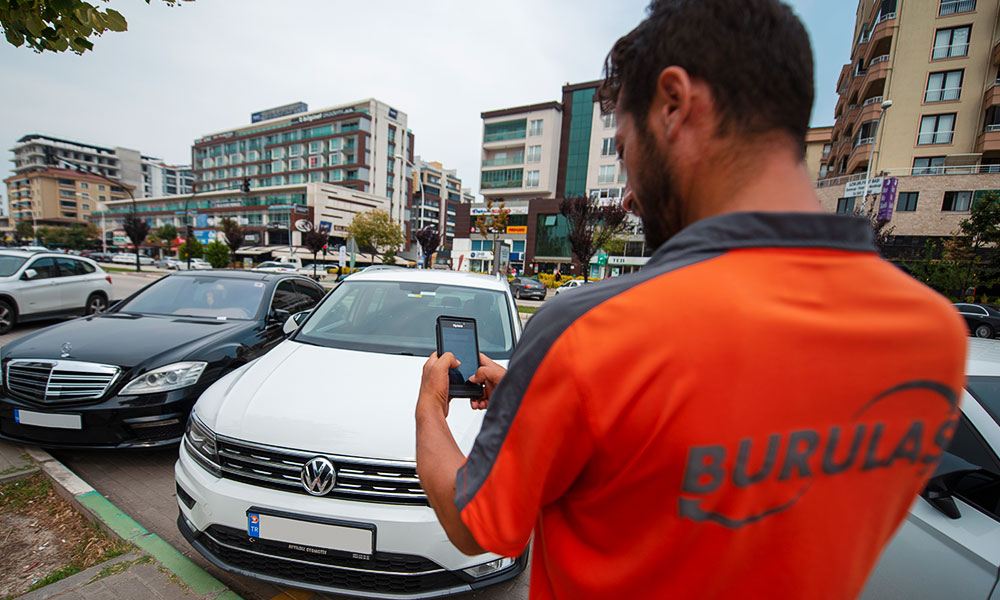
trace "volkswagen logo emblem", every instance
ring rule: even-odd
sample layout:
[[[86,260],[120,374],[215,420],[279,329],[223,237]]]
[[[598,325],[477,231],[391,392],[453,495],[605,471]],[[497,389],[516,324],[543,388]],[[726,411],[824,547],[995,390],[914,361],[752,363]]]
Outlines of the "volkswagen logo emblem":
[[[332,463],[326,457],[315,457],[306,463],[302,468],[300,477],[302,485],[309,494],[316,496],[324,496],[332,490],[335,484],[336,478],[336,473]]]

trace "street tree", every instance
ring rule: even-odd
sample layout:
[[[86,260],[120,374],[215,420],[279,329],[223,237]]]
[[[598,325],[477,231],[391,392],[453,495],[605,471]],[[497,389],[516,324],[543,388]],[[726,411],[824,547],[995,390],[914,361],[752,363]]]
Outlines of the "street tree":
[[[357,214],[347,228],[349,237],[354,239],[359,249],[363,252],[371,254],[373,258],[381,255],[382,262],[386,264],[394,264],[396,255],[405,242],[404,234],[400,226],[392,220],[388,212],[384,210],[375,209],[364,213]]]
[[[440,245],[441,237],[438,228],[433,225],[429,225],[417,231],[415,237],[420,245],[423,258],[423,263],[426,268],[432,268],[431,259],[432,255],[436,252]]]
[[[99,37],[107,31],[122,32],[127,30],[127,21],[122,14],[111,8],[102,9],[95,5],[81,0],[0,0],[0,26],[7,41],[15,47],[20,47],[25,44],[36,52],[63,52],[68,50],[80,55],[93,48],[92,37]],[[177,6],[181,0],[161,0],[169,6]],[[152,0],[145,0],[149,5]]]
[[[178,248],[178,256],[181,261],[186,261],[190,255],[191,258],[202,258],[204,254],[204,246],[193,236],[186,239],[185,243]]]
[[[205,259],[210,263],[213,268],[226,268],[230,263],[230,251],[227,245],[217,240],[213,240],[205,247],[204,252]]]
[[[232,218],[226,217],[221,220],[220,226],[225,237],[225,242],[232,254],[235,255],[244,242],[248,230],[242,226],[238,221]]]
[[[19,244],[19,245],[34,239],[35,235],[35,229],[30,221],[19,221],[15,227],[14,232],[15,242]]]
[[[148,222],[137,217],[130,213],[124,218],[123,227],[127,236],[132,242],[134,246],[136,254],[136,272],[141,271],[138,256],[140,252],[141,245],[146,239],[150,231],[150,226]]]
[[[313,276],[316,277],[317,273],[316,269],[317,255],[328,244],[329,237],[325,234],[313,229],[309,231],[304,233],[302,237],[302,243],[313,255]]]
[[[498,251],[498,243],[502,235],[506,234],[510,213],[510,209],[506,208],[504,202],[499,202],[495,208],[492,200],[487,198],[486,214],[478,215],[474,222],[475,229],[486,241],[490,242],[490,248],[494,253]],[[494,258],[496,261],[496,254]]]
[[[168,245],[172,243],[175,238],[176,240],[178,233],[177,228],[173,225],[168,223],[155,230],[155,236],[163,243]]]
[[[67,245],[74,250],[81,250],[93,246],[99,239],[100,233],[94,225],[86,225],[78,223],[72,225],[65,233],[65,240]]]
[[[560,202],[560,212],[567,221],[568,229],[568,239],[572,252],[583,266],[584,280],[589,281],[589,262],[598,250],[628,230],[627,212],[620,202],[602,202],[597,198],[579,197],[563,198]]]
[[[882,218],[878,210],[878,200],[867,203],[867,209],[863,213],[860,207],[855,207],[854,212],[855,216],[865,218],[868,222],[872,230],[875,244],[881,256],[885,257],[886,249],[892,240],[895,229],[895,225],[890,225],[890,220]]]

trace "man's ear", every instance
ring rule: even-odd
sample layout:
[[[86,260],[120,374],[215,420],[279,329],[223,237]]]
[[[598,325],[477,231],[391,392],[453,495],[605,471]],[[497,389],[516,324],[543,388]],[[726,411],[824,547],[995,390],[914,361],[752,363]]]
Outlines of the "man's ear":
[[[692,101],[692,81],[686,70],[678,66],[670,66],[663,70],[657,78],[657,83],[651,108],[650,123],[653,129],[653,133],[671,141],[678,135],[681,124],[689,117]]]

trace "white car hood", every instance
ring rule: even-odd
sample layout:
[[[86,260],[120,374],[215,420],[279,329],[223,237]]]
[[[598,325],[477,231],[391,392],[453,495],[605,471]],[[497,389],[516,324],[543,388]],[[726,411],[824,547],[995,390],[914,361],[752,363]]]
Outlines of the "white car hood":
[[[220,381],[204,393],[196,407],[196,414],[208,427],[220,435],[273,446],[347,456],[415,461],[415,432],[414,411],[424,358],[334,349],[286,341],[264,356]],[[462,453],[468,453],[481,427],[484,411],[472,411],[467,399],[452,400],[448,422]]]

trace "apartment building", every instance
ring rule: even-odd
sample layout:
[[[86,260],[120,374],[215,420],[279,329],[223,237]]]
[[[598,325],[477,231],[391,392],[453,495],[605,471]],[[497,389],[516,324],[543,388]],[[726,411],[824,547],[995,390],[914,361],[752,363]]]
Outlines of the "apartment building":
[[[12,224],[22,221],[32,222],[36,226],[67,226],[79,223],[86,223],[92,214],[99,212],[108,201],[128,199],[129,190],[124,184],[116,185],[94,175],[73,170],[51,168],[37,169],[14,175],[4,180],[7,185],[10,208],[10,220]]]
[[[419,180],[411,209],[411,230],[416,231],[428,226],[436,226],[441,236],[438,258],[444,261],[449,258],[456,232],[456,218],[458,206],[464,202],[462,183],[456,171],[444,168],[441,162],[425,161],[418,155],[415,162],[418,168],[415,174]]]
[[[482,161],[480,191],[484,197],[495,202],[555,197],[558,171],[558,157],[562,128],[562,105],[556,101],[539,104],[482,112],[483,126]]]
[[[830,150],[814,172],[821,200],[830,211],[847,212],[869,207],[877,200],[883,181],[875,179],[870,197],[862,198],[864,187],[850,182],[871,175],[897,178],[897,195],[893,203],[893,224],[899,245],[920,245],[922,238],[951,235],[969,211],[976,198],[1000,187],[1000,17],[997,2],[982,0],[859,0],[850,62],[843,67],[837,82],[839,96],[830,141]]]
[[[274,187],[312,183],[330,183],[387,199],[387,209],[398,223],[408,223],[409,195],[407,166],[413,164],[413,134],[407,130],[407,115],[383,102],[371,99],[310,111],[304,102],[254,114],[249,124],[206,135],[196,140],[192,148],[194,192],[240,189],[246,179],[251,190]]]
[[[143,177],[143,197],[151,197],[180,194],[191,194],[192,186],[194,179],[190,166],[175,166],[166,164],[159,160],[143,156],[141,169]]]

